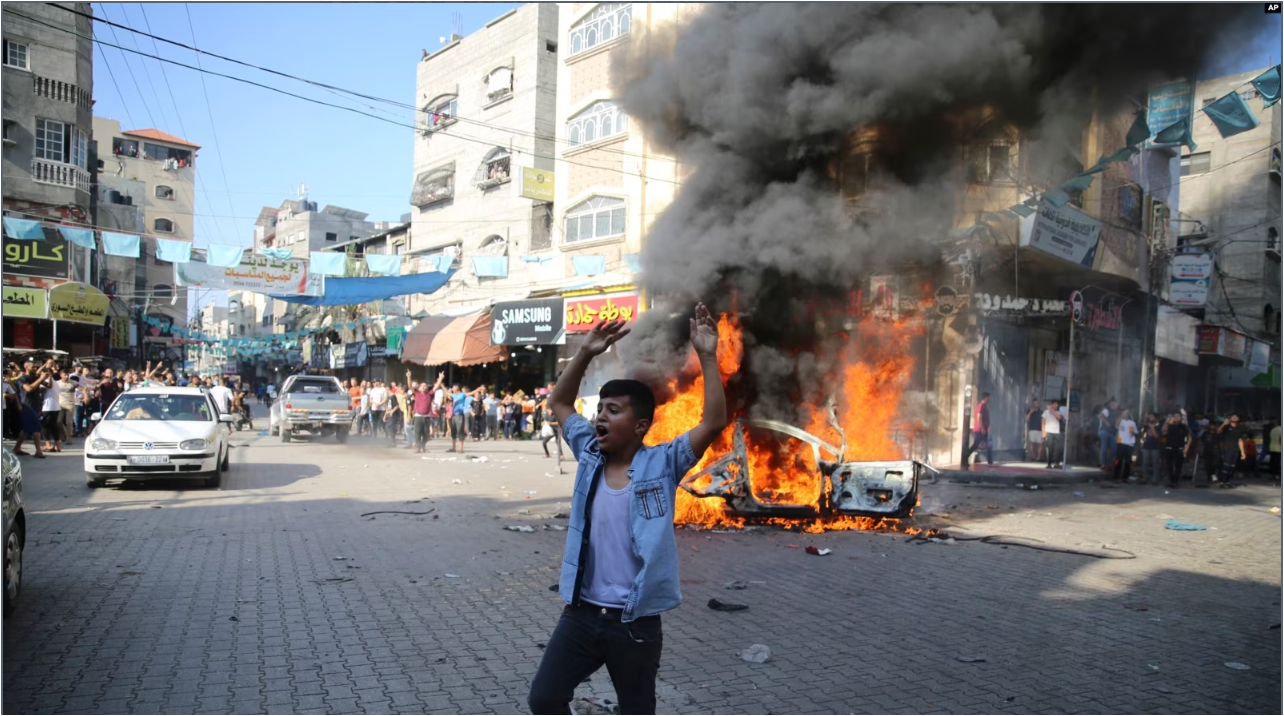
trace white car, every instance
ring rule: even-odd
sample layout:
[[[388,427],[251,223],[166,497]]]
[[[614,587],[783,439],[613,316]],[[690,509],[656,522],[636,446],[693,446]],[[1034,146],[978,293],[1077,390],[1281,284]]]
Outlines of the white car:
[[[89,487],[101,487],[111,478],[134,480],[182,477],[200,478],[209,486],[219,486],[222,474],[229,468],[229,425],[234,418],[229,414],[221,414],[211,397],[197,388],[157,387],[137,389],[121,394],[105,413],[91,416],[98,424],[85,441],[84,467]]]

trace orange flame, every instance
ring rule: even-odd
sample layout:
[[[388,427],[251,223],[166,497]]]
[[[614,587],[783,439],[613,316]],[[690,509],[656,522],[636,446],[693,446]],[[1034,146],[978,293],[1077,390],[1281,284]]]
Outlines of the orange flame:
[[[898,428],[896,410],[916,360],[909,354],[910,339],[921,332],[921,323],[868,321],[861,323],[859,334],[835,337],[844,342],[831,378],[825,386],[815,386],[809,404],[807,431],[837,446],[842,442],[832,426],[825,406],[829,386],[841,386],[834,394],[836,418],[846,437],[845,461],[903,459],[905,450],[893,439],[892,430]],[[750,431],[745,436],[750,487],[759,502],[819,507],[821,493],[820,471],[809,444],[765,431]],[[673,397],[658,407],[646,443],[656,444],[674,439],[702,420],[704,377],[698,376],[684,387],[676,378],[668,386]],[[698,498],[680,489],[676,497],[675,522],[706,527],[743,527],[747,520],[733,513],[721,498]],[[918,534],[922,530],[901,526],[895,518],[836,516],[820,521],[773,517],[764,522],[816,534],[827,530],[881,530]],[[719,321],[719,368],[724,387],[739,370],[743,357],[743,331],[737,314],[721,314]],[[692,471],[698,472],[733,449],[734,422],[733,418]],[[822,454],[822,459],[835,461],[839,456]]]

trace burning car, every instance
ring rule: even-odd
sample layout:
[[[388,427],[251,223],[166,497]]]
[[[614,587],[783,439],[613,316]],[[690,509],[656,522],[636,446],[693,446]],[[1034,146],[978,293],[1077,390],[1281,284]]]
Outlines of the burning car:
[[[697,498],[721,497],[734,514],[747,517],[823,518],[838,515],[873,517],[907,517],[917,502],[920,475],[934,468],[916,460],[847,462],[843,460],[845,450],[803,430],[778,421],[764,420],[738,420],[735,426],[732,451],[682,480],[680,487]],[[814,474],[818,494],[813,502],[782,502],[760,499],[751,480],[751,467],[745,434],[746,427],[774,432],[804,443],[811,448],[813,462],[819,470]],[[831,425],[842,435],[841,429],[834,420]]]

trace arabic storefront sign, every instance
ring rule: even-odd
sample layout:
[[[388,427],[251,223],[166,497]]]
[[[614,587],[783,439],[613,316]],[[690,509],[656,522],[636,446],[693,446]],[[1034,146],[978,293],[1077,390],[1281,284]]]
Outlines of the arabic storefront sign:
[[[294,259],[279,260],[260,255],[250,254],[235,268],[212,266],[204,262],[194,261],[174,265],[177,285],[217,289],[245,290],[267,294],[320,296],[324,294],[322,275],[308,274],[308,262]]]
[[[1194,102],[1194,85],[1184,79],[1152,86],[1149,95],[1147,113],[1147,125],[1152,136],[1157,133],[1183,120],[1191,118]],[[1175,143],[1157,143],[1152,140],[1148,142],[1152,146],[1168,146]]]
[[[51,237],[49,232],[45,232],[45,238],[37,240],[15,240],[6,235],[3,239],[3,272],[8,273],[48,278],[69,279],[68,242],[56,233]]]
[[[389,357],[389,352],[386,344],[373,344],[368,347],[367,355],[369,361],[380,360],[387,360]]]
[[[617,320],[632,322],[637,320],[639,311],[639,295],[635,292],[570,298],[565,299],[566,331],[571,332],[588,332],[596,325],[603,322]]]
[[[560,298],[496,303],[491,312],[491,345],[565,345],[564,301]]]
[[[1169,302],[1174,305],[1200,307],[1206,304],[1215,259],[1211,253],[1200,254],[1179,254],[1173,257],[1171,267],[1171,277],[1169,293]]]
[[[528,167],[522,167],[521,176],[521,185],[520,196],[540,201],[550,202],[554,201],[554,173],[550,171],[539,170]]]
[[[1100,328],[1106,328],[1112,330],[1118,330],[1122,324],[1122,305],[1117,305],[1113,297],[1107,296],[1095,302],[1088,302],[1080,291],[1073,291],[1070,298],[1071,314],[1076,324],[1094,332]]]
[[[1171,307],[1159,306],[1157,315],[1155,345],[1155,356],[1187,365],[1197,366],[1199,362],[1197,350],[1197,339],[1199,331],[1199,320]]]
[[[67,282],[51,289],[49,293],[49,317],[55,320],[104,325],[109,307],[109,298],[96,288],[84,283]]]
[[[365,342],[331,345],[330,350],[330,369],[343,369],[363,367],[367,363],[369,347]]]
[[[35,348],[35,337],[34,322],[30,320],[19,319],[14,321],[13,347],[20,348]]]
[[[122,316],[112,317],[111,348],[123,350],[130,348],[130,318]]]
[[[3,314],[8,317],[36,318],[43,319],[47,317],[48,311],[48,295],[45,290],[20,287],[5,286],[3,290]]]
[[[1102,226],[1100,222],[1069,205],[1058,207],[1041,204],[1037,212],[1021,220],[1021,246],[1027,246],[1063,260],[1091,268],[1094,262]]]
[[[972,296],[971,307],[988,315],[1037,316],[1064,316],[1069,314],[1070,306],[1067,301],[1055,299],[1022,298],[995,294],[977,293]]]
[[[1212,355],[1243,362],[1246,358],[1245,354],[1247,338],[1243,335],[1221,326],[1201,325],[1199,329],[1197,350],[1200,355]]]

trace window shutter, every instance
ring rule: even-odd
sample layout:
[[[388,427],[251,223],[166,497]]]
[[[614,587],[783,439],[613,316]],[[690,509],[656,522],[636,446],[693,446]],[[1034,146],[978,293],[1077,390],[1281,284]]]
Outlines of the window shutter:
[[[62,151],[63,155],[60,161],[67,163],[71,163],[71,144],[74,140],[74,130],[72,125],[68,124],[63,124],[63,140]]]

